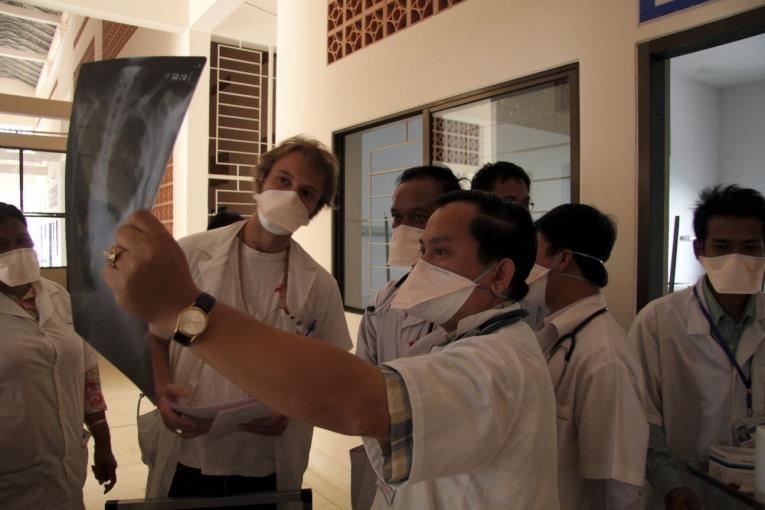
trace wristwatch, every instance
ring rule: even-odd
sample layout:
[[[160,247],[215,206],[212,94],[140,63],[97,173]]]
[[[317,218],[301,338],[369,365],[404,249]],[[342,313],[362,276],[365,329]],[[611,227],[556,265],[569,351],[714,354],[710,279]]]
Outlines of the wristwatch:
[[[208,325],[208,317],[211,310],[216,301],[214,297],[209,294],[202,292],[196,299],[192,305],[182,310],[178,316],[175,331],[173,336],[173,340],[184,346],[188,346],[192,344],[198,336],[202,334],[206,329]]]

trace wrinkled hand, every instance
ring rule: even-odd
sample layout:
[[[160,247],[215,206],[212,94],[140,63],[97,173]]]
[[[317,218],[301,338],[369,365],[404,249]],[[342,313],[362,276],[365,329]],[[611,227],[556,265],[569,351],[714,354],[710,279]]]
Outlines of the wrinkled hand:
[[[110,446],[105,447],[96,445],[94,451],[94,465],[92,465],[92,470],[95,477],[100,485],[104,485],[104,494],[108,493],[115,485],[117,481],[116,473],[117,463],[114,457]]]
[[[166,228],[149,211],[137,210],[115,232],[115,243],[121,248],[113,266],[107,264],[103,271],[104,279],[111,289],[117,303],[131,315],[151,323],[165,331],[173,331],[178,313],[184,308],[192,304],[200,292],[192,280],[186,259],[180,248]]]
[[[180,398],[187,397],[190,393],[189,389],[171,383],[166,385],[160,390],[159,395],[158,408],[165,425],[169,430],[183,438],[188,439],[207,433],[209,429],[209,425],[195,420],[194,421],[178,413],[170,406],[170,402],[176,403]]]
[[[281,414],[275,412],[269,417],[251,420],[250,422],[240,425],[239,429],[243,431],[266,436],[280,436],[286,428],[288,422],[288,418]]]
[[[665,496],[665,510],[701,510],[701,504],[697,495],[688,487],[679,487],[672,490]]]

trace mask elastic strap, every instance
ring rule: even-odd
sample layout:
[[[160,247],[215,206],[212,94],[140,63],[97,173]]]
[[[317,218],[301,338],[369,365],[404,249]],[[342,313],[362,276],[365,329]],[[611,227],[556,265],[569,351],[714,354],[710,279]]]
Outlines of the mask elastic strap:
[[[509,296],[502,294],[498,294],[489,289],[476,284],[487,274],[492,270],[496,268],[497,264],[493,264],[484,271],[476,278],[472,282],[477,285],[475,288],[479,290],[490,294],[495,297],[501,298],[507,300]]]
[[[572,250],[572,253],[577,255],[597,261],[599,263],[604,266],[604,261],[594,256],[581,252]]]
[[[471,281],[475,284],[479,281],[487,274],[493,269],[496,267],[496,264],[490,266],[477,277]]]
[[[549,272],[554,273],[568,277],[578,279],[586,282],[591,284],[598,285],[597,283],[590,280],[582,276],[572,274],[556,270],[551,270]],[[571,250],[571,253],[576,255],[590,259],[595,261],[602,265],[605,269],[604,261],[596,257],[582,252]]]

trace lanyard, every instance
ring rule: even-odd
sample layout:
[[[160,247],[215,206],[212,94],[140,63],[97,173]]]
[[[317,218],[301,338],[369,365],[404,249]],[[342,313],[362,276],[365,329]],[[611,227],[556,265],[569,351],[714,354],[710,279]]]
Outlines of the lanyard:
[[[709,313],[703,305],[697,291],[695,286],[693,292],[702,313],[710,326],[710,334],[719,347],[723,350],[732,366],[736,369],[738,375],[746,389],[746,394],[747,416],[750,417],[753,415],[752,404],[752,378],[746,376],[744,371],[737,361],[735,355],[724,341],[720,332]]]

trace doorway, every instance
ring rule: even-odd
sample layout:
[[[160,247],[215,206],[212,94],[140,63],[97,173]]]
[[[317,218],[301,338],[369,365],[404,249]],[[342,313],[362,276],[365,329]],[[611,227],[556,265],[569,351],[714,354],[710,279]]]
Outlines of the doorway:
[[[693,284],[703,273],[693,254],[692,214],[698,195],[703,188],[717,184],[736,184],[765,192],[765,137],[765,7],[642,44],[638,48],[638,161],[639,165],[637,310],[651,300]]]

